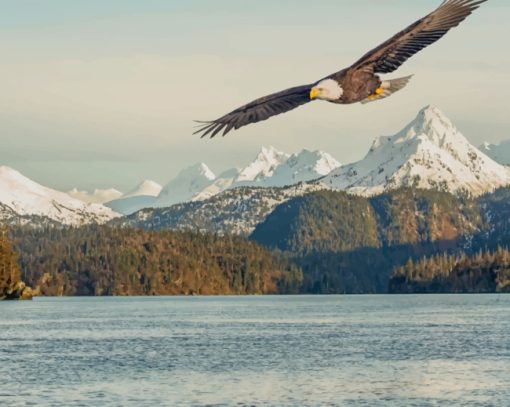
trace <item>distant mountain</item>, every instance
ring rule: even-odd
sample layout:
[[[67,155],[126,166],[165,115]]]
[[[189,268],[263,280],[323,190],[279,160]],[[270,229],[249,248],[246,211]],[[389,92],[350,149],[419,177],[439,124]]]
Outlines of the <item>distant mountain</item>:
[[[236,168],[234,168],[223,172],[209,185],[205,187],[202,191],[195,196],[193,200],[198,201],[205,200],[214,196],[230,188],[234,183],[237,177],[239,176],[240,170]]]
[[[322,151],[310,151],[305,149],[298,153],[290,155],[287,159],[275,166],[272,172],[264,177],[259,178],[255,185],[267,187],[281,187],[296,184],[302,182],[312,181],[327,175],[340,166],[340,163],[329,154]]]
[[[64,224],[76,226],[93,223],[104,223],[118,216],[114,211],[99,204],[87,204],[64,193],[43,186],[31,180],[12,168],[0,166],[0,219],[9,220],[18,217],[26,219],[31,216],[39,217]]]
[[[301,182],[312,181],[327,175],[342,165],[329,154],[322,151],[315,151],[303,150],[299,153],[293,154],[283,163],[276,168],[272,176],[269,177],[263,182],[264,186],[274,186],[278,187],[295,184]]]
[[[249,233],[278,205],[290,199],[318,190],[343,190],[351,194],[373,196],[405,187],[417,189],[442,191],[456,194],[467,192],[476,196],[510,184],[510,169],[495,162],[470,144],[467,140],[437,108],[429,106],[421,110],[415,119],[395,136],[377,138],[365,159],[353,164],[342,166],[326,153],[305,151],[289,156],[272,148],[263,148],[254,161],[237,175],[235,170],[220,178],[223,185],[211,176],[201,185],[207,193],[197,193],[191,200],[207,200],[191,205],[184,204],[161,211],[144,211],[129,218],[125,223],[150,228],[194,229],[243,234]],[[299,180],[308,181],[296,186],[280,187],[284,185],[290,185]],[[248,186],[239,188],[243,183]],[[228,187],[227,191],[219,192]]]
[[[309,181],[315,180],[329,174],[333,170],[340,167],[340,163],[329,154],[322,151],[310,151],[305,149],[297,153],[291,155],[278,151],[273,147],[263,147],[253,162],[240,171],[239,175],[234,180],[231,187],[245,186],[266,187],[281,187]]]
[[[273,147],[263,147],[252,162],[240,170],[234,168],[226,171],[216,177],[208,167],[202,163],[189,168],[182,172],[163,189],[157,199],[150,203],[156,207],[168,207],[174,204],[208,199],[228,189],[243,187],[283,187],[317,179],[327,174],[341,165],[332,156],[324,152],[303,150],[296,154],[291,155],[278,151]]]
[[[143,196],[150,196],[157,197],[161,192],[163,187],[159,184],[153,181],[149,180],[145,180],[139,184],[134,188],[122,196],[122,198],[127,198]]]
[[[180,173],[163,188],[159,185],[151,181],[146,181],[128,193],[105,204],[108,207],[124,215],[129,215],[141,209],[155,207],[161,208],[183,203],[206,200],[229,189],[244,187],[282,187],[319,179],[341,165],[330,154],[320,151],[313,151],[305,150],[291,155],[278,151],[273,147],[263,147],[252,162],[242,169],[233,168],[225,171],[216,177],[206,164],[200,163],[186,169]]]
[[[322,181],[328,188],[343,190],[356,194],[375,195],[402,187],[410,187],[441,190],[455,193],[463,191],[478,195],[510,184],[510,169],[500,165],[476,148],[458,131],[447,117],[437,108],[430,106],[420,111],[417,117],[399,133],[394,136],[377,138],[365,158],[358,162],[340,167],[327,176]]]
[[[435,107],[429,106],[420,111],[416,118],[400,132],[394,136],[377,138],[365,158],[355,163],[342,166],[327,152],[303,150],[291,155],[277,150],[273,147],[263,147],[251,163],[240,169],[230,169],[217,176],[202,162],[182,171],[163,188],[153,181],[145,181],[119,199],[120,192],[115,190],[97,190],[92,193],[75,190],[69,192],[82,199],[102,201],[111,196],[118,197],[105,204],[113,210],[106,213],[105,219],[115,216],[113,212],[129,215],[146,208],[171,208],[167,211],[145,211],[139,216],[131,217],[125,222],[154,225],[154,216],[158,228],[189,227],[211,230],[215,227],[224,232],[247,234],[277,205],[291,198],[318,190],[341,190],[355,195],[373,196],[404,187],[438,190],[457,194],[465,192],[477,196],[510,185],[510,168],[496,162],[470,144],[445,115]],[[49,209],[27,200],[25,204],[32,207],[24,216],[47,216],[51,220],[63,219],[69,223],[62,211]],[[21,214],[13,207],[13,201],[1,200],[4,217]],[[82,206],[87,212],[106,211],[104,207]],[[503,151],[499,146],[484,145],[484,150],[490,152]],[[196,220],[192,219],[194,209],[198,210]],[[235,226],[228,222],[241,222]],[[187,204],[204,201],[195,205]]]
[[[182,203],[165,208],[147,208],[126,217],[113,221],[112,225],[116,225],[155,230],[162,230],[166,229],[199,231],[225,234],[248,235],[277,205],[297,196],[301,196],[311,192],[323,189],[322,185],[302,184],[283,188],[243,187],[229,189],[206,200]]]
[[[199,163],[182,171],[171,181],[163,188],[154,203],[154,207],[168,207],[180,203],[192,201],[206,188],[213,184],[216,178],[215,174],[203,163]]]
[[[263,147],[253,162],[252,162],[240,171],[234,182],[235,186],[257,186],[257,184],[263,182],[274,174],[275,170],[281,165],[286,162],[289,157],[287,153],[277,151],[274,147],[271,146],[267,148]]]
[[[84,190],[79,190],[75,188],[67,192],[67,194],[74,198],[78,199],[86,203],[94,203],[103,204],[112,200],[120,198],[123,194],[119,191],[113,188],[107,189],[95,189],[92,193],[88,191]]]
[[[106,206],[123,215],[129,215],[141,209],[153,206],[163,187],[154,181],[145,180],[120,198],[105,203]]]
[[[503,165],[510,165],[510,140],[505,140],[498,144],[492,144],[487,142],[478,148],[484,153],[495,161]]]

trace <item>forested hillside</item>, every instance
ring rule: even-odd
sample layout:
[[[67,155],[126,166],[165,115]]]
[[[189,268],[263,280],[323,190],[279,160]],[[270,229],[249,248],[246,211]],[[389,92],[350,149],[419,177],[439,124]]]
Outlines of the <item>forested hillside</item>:
[[[448,193],[422,190],[402,189],[372,198],[365,198],[347,194],[343,192],[321,191],[297,198],[279,206],[252,233],[251,238],[269,247],[304,255],[316,252],[342,252],[356,250],[362,248],[380,248],[398,245],[434,242],[447,246],[461,237],[476,232],[484,227],[478,204],[475,200],[457,198]]]
[[[371,198],[358,197],[341,192],[321,191],[291,200],[277,207],[254,231],[251,238],[268,247],[286,252],[304,270],[303,292],[320,293],[360,293],[387,292],[390,275],[395,266],[402,265],[410,258],[416,258],[462,247],[472,238],[489,228],[477,200],[466,197],[456,197],[448,193],[406,188]]]
[[[471,256],[481,248],[489,250],[510,245],[510,189],[504,189],[476,198],[435,191],[405,188],[370,198],[351,195],[344,192],[320,191],[293,198],[277,206],[264,219],[262,212],[271,210],[266,205],[259,214],[262,220],[251,235],[251,241],[228,234],[221,228],[221,237],[210,232],[216,222],[199,227],[200,231],[161,231],[134,229],[124,224],[100,227],[64,228],[53,225],[12,226],[11,232],[21,267],[23,279],[34,287],[38,287],[43,295],[135,295],[180,294],[337,293],[388,293],[390,277],[395,268],[439,254]],[[199,219],[225,217],[233,231],[238,223],[231,218],[230,210],[237,214],[243,213],[243,206],[232,203],[231,207],[200,213]],[[193,211],[188,211],[186,216],[192,224]],[[478,290],[481,285],[473,285],[465,290]],[[249,212],[261,203],[255,199]],[[403,291],[419,285],[412,284],[399,290]],[[277,205],[272,200],[268,205]]]
[[[115,229],[107,227],[92,226],[79,228],[14,228],[11,233],[16,250],[19,254],[23,276],[29,284],[40,289],[41,295],[154,295],[193,294],[272,294],[298,291],[301,281],[301,274],[298,269],[256,244],[239,237],[221,237],[205,234],[177,232],[151,232],[129,229]]]
[[[390,282],[390,293],[489,293],[502,292],[510,293],[510,253],[507,249],[499,248],[495,251],[479,252],[475,255],[457,254],[453,255],[441,254],[415,261],[409,259],[406,265],[395,269]]]

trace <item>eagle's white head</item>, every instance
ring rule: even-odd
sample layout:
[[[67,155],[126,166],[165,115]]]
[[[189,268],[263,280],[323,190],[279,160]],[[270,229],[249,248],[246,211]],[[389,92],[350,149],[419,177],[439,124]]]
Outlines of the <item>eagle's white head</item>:
[[[343,90],[339,83],[332,79],[325,79],[316,84],[310,91],[310,99],[312,100],[316,99],[327,100],[336,100],[340,99],[343,94]]]

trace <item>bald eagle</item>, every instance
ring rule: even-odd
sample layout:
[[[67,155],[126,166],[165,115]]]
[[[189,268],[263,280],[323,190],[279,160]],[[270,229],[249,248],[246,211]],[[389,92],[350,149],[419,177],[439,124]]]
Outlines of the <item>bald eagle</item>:
[[[311,84],[292,88],[257,99],[213,121],[200,122],[200,127],[194,134],[201,133],[202,138],[210,135],[211,139],[223,130],[223,136],[244,126],[266,120],[273,116],[287,112],[307,103],[318,99],[337,104],[367,103],[383,99],[404,88],[412,76],[390,80],[383,80],[376,74],[384,74],[393,72],[412,56],[441,38],[452,28],[457,26],[486,0],[445,0],[437,9],[369,52],[351,66]]]

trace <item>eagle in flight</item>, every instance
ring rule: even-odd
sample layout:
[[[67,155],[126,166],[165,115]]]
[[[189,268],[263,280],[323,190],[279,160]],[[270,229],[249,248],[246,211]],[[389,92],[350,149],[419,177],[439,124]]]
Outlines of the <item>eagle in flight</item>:
[[[215,120],[201,123],[200,127],[194,134],[201,133],[202,138],[210,135],[211,139],[221,132],[223,136],[232,131],[250,124],[266,120],[273,116],[287,112],[307,103],[318,99],[337,104],[368,103],[388,97],[406,86],[412,76],[390,80],[383,80],[377,74],[391,73],[399,68],[407,59],[438,40],[452,28],[457,26],[486,0],[445,0],[436,10],[413,24],[376,48],[366,54],[351,66],[311,84],[292,88],[257,99]]]

